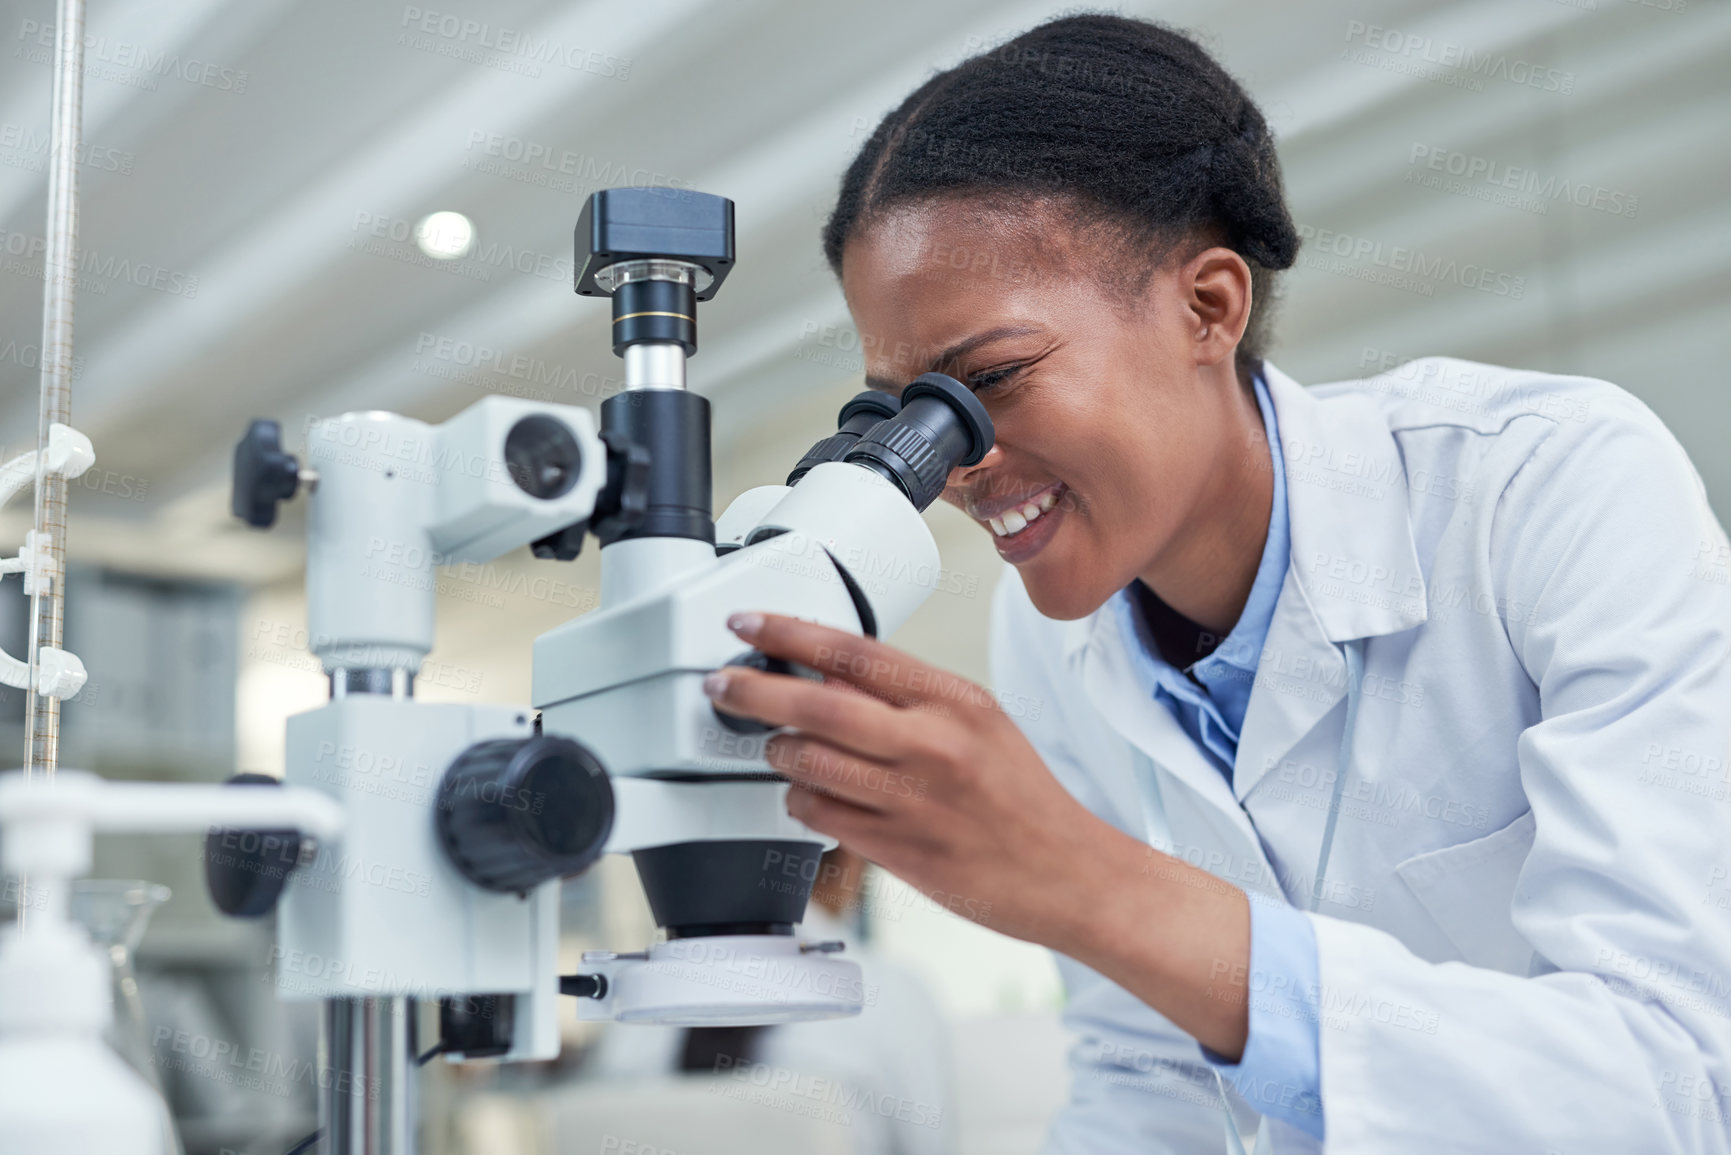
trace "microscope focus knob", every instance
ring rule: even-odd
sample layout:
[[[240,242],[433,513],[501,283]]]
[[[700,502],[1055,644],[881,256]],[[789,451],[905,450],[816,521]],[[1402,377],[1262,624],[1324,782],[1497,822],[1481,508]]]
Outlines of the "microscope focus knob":
[[[527,739],[495,739],[474,744],[457,757],[442,777],[434,819],[438,838],[455,867],[475,884],[491,891],[524,893],[543,882],[584,871],[600,857],[611,832],[615,810],[614,795],[604,767],[588,749],[569,738],[543,735]]]
[[[817,671],[779,658],[775,658],[753,649],[725,662],[726,667],[743,667],[774,674],[802,677],[809,680],[822,681],[822,677]],[[728,730],[744,735],[754,735],[768,732],[777,728],[758,719],[726,712],[716,707],[711,708],[718,722]]]
[[[277,504],[294,496],[299,483],[299,465],[296,459],[282,450],[280,423],[265,419],[254,419],[236,447],[233,462],[233,481],[231,508],[234,515],[256,528],[269,528],[275,521]]]
[[[214,905],[225,915],[241,918],[259,918],[273,911],[309,842],[295,829],[245,829],[213,828],[206,833],[203,856],[207,888]],[[281,787],[279,778],[255,773],[242,773],[229,778],[225,785],[255,789]]]

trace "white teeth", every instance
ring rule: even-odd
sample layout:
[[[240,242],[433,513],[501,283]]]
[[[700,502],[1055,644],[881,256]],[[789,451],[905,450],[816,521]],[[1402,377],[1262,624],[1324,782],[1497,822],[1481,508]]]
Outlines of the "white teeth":
[[[1051,490],[1040,495],[1038,499],[1025,503],[1021,508],[1007,511],[997,517],[988,519],[988,523],[995,535],[999,537],[1011,536],[1019,532],[1043,514],[1056,506],[1057,494]]]

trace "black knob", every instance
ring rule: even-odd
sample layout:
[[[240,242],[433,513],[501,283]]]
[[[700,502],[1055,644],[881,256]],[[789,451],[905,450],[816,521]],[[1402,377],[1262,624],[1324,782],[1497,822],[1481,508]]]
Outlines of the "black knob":
[[[274,524],[277,504],[294,496],[299,481],[299,465],[296,459],[282,450],[281,429],[277,421],[256,418],[250,424],[246,433],[236,446],[233,463],[233,486],[231,504],[233,514],[255,528],[267,528]]]
[[[882,421],[895,416],[902,405],[898,398],[878,390],[865,390],[849,400],[839,412],[837,432],[816,443],[802,458],[788,476],[786,485],[793,486],[816,464],[843,460],[857,443],[860,437]]]
[[[606,997],[608,990],[608,984],[605,974],[577,974],[566,976],[560,976],[559,985],[561,994],[579,998],[602,999]]]
[[[593,531],[605,545],[641,525],[648,513],[652,459],[648,449],[634,443],[620,429],[601,431],[600,437],[608,449],[606,481],[597,497],[590,518],[573,524],[531,543],[532,552],[538,559],[570,561],[579,556],[585,535]]]
[[[545,414],[532,414],[517,421],[508,432],[504,446],[504,461],[508,475],[522,491],[539,500],[554,500],[567,494],[575,485],[581,472],[582,452],[574,434],[565,423]]]
[[[775,674],[801,677],[811,680],[821,681],[822,677],[817,671],[779,658],[775,658],[753,649],[728,661],[724,666],[731,667],[738,666]],[[751,717],[729,713],[712,706],[713,712],[722,726],[736,733],[748,735],[765,733],[778,727]]]
[[[995,433],[988,413],[972,391],[955,379],[940,373],[926,373],[902,390],[900,412],[864,433],[844,460],[873,470],[895,483],[922,512],[942,493],[952,469],[978,463],[990,449]]]
[[[295,829],[246,829],[212,828],[206,834],[203,854],[207,887],[214,904],[225,914],[236,917],[256,918],[272,912],[301,856],[303,836]],[[280,787],[280,780],[264,774],[245,773],[229,778],[225,785],[252,788]]]
[[[608,448],[607,480],[598,498],[590,523],[602,544],[610,544],[641,526],[648,515],[654,462],[650,449],[632,439],[625,431],[617,428],[606,428],[599,435]]]
[[[510,994],[486,994],[441,998],[439,1004],[439,1041],[438,1052],[473,1059],[502,1056],[510,1051],[515,1030],[516,997]]]
[[[435,815],[436,834],[452,862],[469,880],[490,891],[524,893],[542,882],[584,871],[600,857],[614,822],[614,798],[609,779],[597,757],[570,738],[544,735],[527,739],[496,739],[475,744],[458,756],[442,777]]]

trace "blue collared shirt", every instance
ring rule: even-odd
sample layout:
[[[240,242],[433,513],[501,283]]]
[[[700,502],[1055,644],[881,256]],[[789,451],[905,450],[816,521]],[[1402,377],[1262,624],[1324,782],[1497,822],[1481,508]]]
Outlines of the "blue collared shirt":
[[[1265,546],[1246,604],[1231,631],[1211,653],[1181,670],[1163,660],[1127,589],[1116,598],[1121,627],[1142,644],[1129,647],[1152,682],[1154,698],[1169,708],[1188,736],[1231,783],[1238,744],[1257,669],[1290,560],[1290,530],[1285,471],[1276,418],[1266,384],[1258,374],[1253,384],[1266,435],[1273,478],[1273,499]],[[1247,1101],[1264,1114],[1283,1120],[1320,1140],[1324,1134],[1320,1086],[1320,1041],[1314,1003],[1305,997],[1320,986],[1314,929],[1306,916],[1289,906],[1258,900],[1251,902],[1252,931],[1249,1030],[1244,1055],[1235,1065],[1204,1049],[1204,1055]]]

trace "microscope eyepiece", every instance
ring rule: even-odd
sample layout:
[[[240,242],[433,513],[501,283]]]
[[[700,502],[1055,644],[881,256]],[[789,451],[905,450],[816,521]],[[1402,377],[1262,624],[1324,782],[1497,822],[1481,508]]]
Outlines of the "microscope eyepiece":
[[[881,422],[895,416],[901,408],[900,399],[878,390],[866,390],[856,395],[843,406],[839,414],[837,432],[816,443],[801,459],[787,477],[786,485],[795,485],[813,467],[826,462],[844,460],[857,443],[860,437]]]
[[[871,469],[895,483],[921,512],[941,495],[951,470],[980,462],[991,447],[994,436],[993,424],[982,403],[965,385],[948,375],[933,372],[922,375],[902,391],[899,412],[864,433],[843,460]]]

